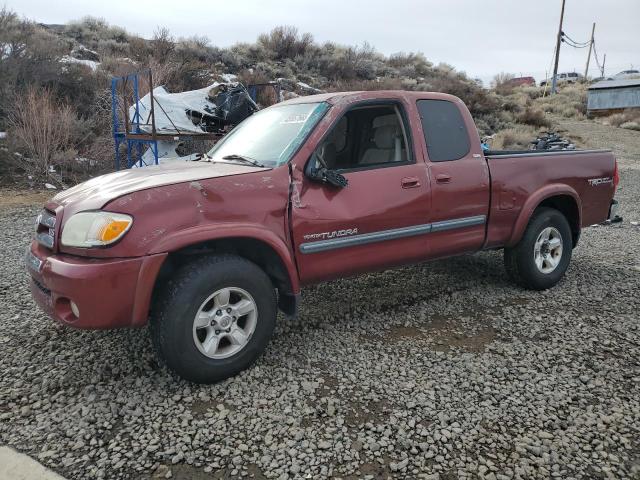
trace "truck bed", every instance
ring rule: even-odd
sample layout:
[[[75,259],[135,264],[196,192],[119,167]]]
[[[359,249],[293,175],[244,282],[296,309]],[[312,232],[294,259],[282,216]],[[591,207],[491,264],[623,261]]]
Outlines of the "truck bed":
[[[520,219],[527,218],[529,205],[536,205],[545,198],[553,195],[567,186],[572,190],[572,195],[567,195],[567,203],[574,205],[579,216],[579,224],[573,226],[576,233],[576,242],[580,228],[607,220],[610,201],[613,195],[615,160],[610,150],[567,150],[565,151],[486,151],[485,156],[491,176],[491,199],[486,245],[487,249],[511,244],[514,227]],[[548,179],[555,179],[551,184]]]

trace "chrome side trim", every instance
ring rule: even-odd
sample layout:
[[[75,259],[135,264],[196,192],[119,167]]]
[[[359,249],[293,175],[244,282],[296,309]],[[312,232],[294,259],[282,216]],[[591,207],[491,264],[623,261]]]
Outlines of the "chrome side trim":
[[[300,252],[304,254],[315,253],[353,246],[403,238],[413,236],[439,232],[455,229],[484,224],[486,221],[486,215],[469,217],[413,226],[387,230],[333,239],[302,243],[299,248]]]
[[[431,232],[438,232],[445,231],[453,229],[462,228],[484,224],[486,220],[485,215],[478,215],[480,216],[468,217],[458,219],[442,221],[433,223],[432,226]]]
[[[336,249],[350,246],[366,244],[418,235],[431,232],[431,224],[425,224],[410,227],[406,227],[364,234],[357,235],[335,239],[304,243],[300,245],[300,249],[301,253],[314,253]]]

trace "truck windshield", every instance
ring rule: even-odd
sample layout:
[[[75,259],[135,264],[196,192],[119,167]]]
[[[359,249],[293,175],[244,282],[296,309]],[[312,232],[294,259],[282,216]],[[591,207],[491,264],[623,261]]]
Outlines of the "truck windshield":
[[[329,107],[326,102],[310,103],[273,106],[258,112],[242,122],[208,152],[208,156],[214,161],[232,161],[236,158],[242,157],[267,167],[274,167],[287,163]]]

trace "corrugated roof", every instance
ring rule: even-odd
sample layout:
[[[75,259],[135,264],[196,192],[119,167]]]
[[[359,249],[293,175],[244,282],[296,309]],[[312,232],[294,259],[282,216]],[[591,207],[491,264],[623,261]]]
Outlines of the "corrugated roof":
[[[630,79],[608,80],[603,80],[595,83],[587,88],[590,90],[598,89],[619,88],[638,86],[640,87],[640,78],[635,79]]]

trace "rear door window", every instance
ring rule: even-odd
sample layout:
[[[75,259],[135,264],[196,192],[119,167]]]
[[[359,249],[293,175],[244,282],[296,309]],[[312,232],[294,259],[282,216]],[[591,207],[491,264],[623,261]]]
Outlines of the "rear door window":
[[[418,100],[417,105],[421,119],[423,132],[430,161],[436,162],[457,160],[467,155],[470,150],[469,135],[460,110],[454,103],[444,100]]]

